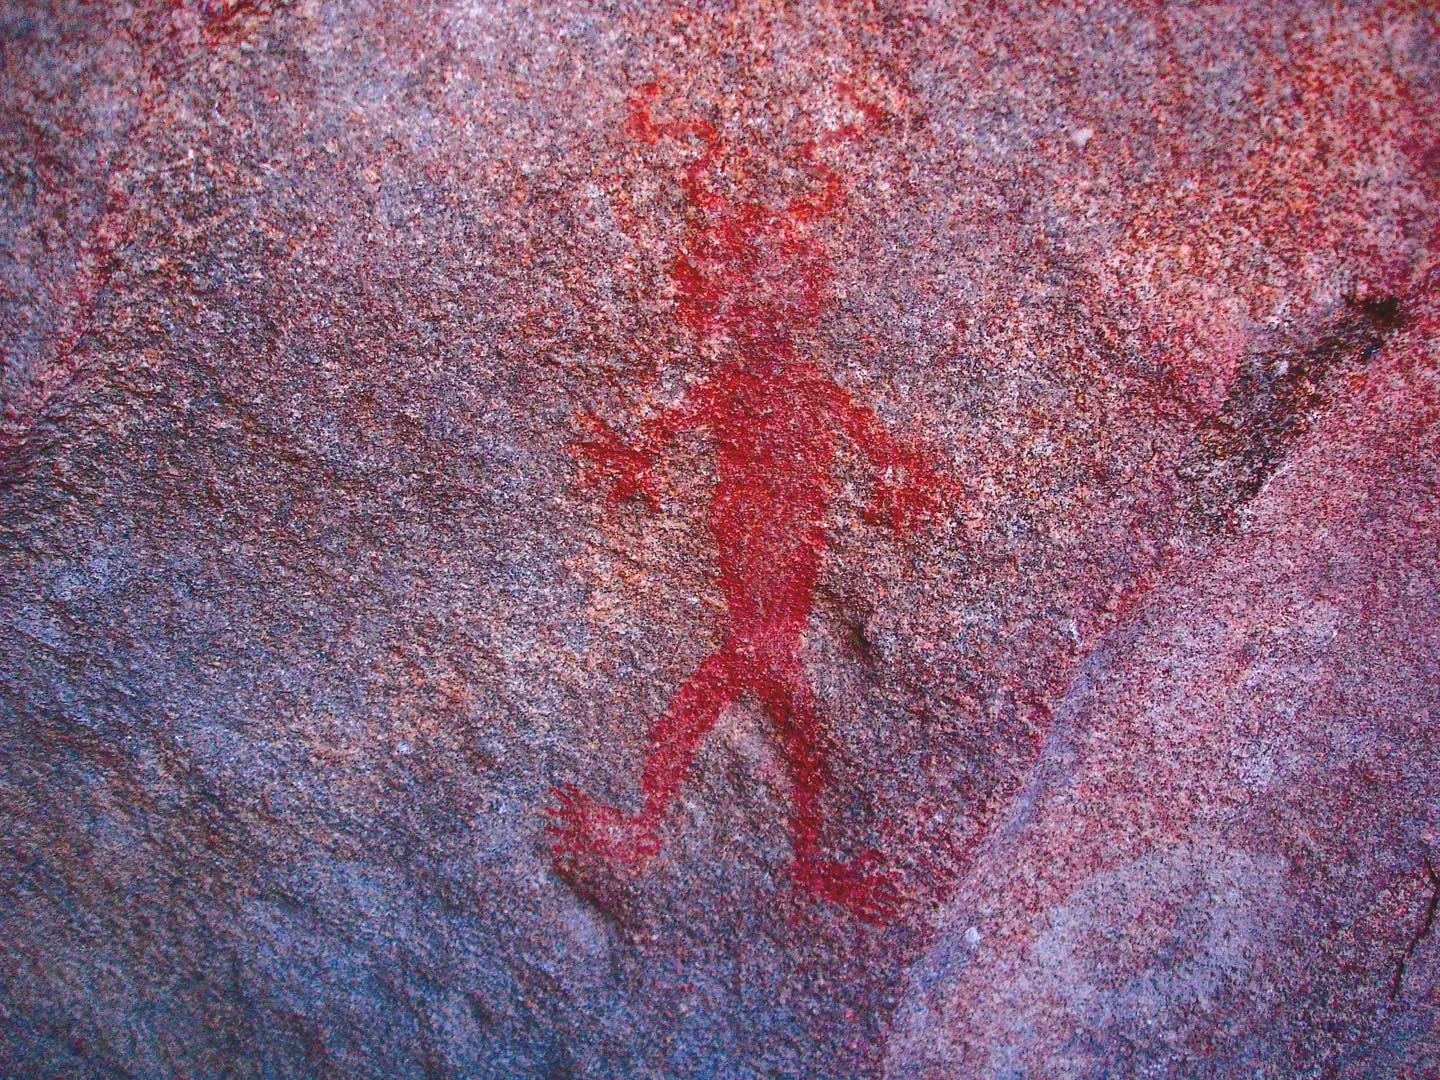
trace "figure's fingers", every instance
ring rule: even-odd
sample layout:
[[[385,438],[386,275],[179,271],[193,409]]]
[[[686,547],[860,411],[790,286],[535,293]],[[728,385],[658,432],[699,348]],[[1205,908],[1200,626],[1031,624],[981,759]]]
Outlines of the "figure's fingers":
[[[875,923],[885,923],[894,919],[903,905],[904,894],[891,874],[883,869],[885,858],[877,851],[870,849],[856,855],[849,865],[849,874],[856,886],[850,896],[852,911],[863,920]]]
[[[885,876],[869,881],[858,898],[856,914],[865,921],[880,924],[892,921],[900,911],[903,898],[901,892]]]
[[[573,828],[580,817],[576,803],[568,801],[558,801],[555,805],[548,808],[546,812],[547,822],[547,829],[556,828],[566,829]]]
[[[545,833],[551,840],[552,846],[558,849],[572,849],[579,846],[580,836],[578,826],[575,822],[564,824],[550,824],[545,829]]]
[[[857,913],[862,920],[877,925],[884,925],[894,920],[899,912],[899,902],[898,897],[892,899],[875,897]]]
[[[577,853],[584,845],[585,831],[584,796],[574,784],[554,787],[550,793],[553,804],[547,811],[548,820],[544,830],[549,839],[553,851],[560,856]]]
[[[554,824],[547,826],[545,831],[552,851],[558,855],[576,852],[582,848],[582,837],[577,823],[571,822],[566,825]]]
[[[585,805],[585,796],[575,785],[565,785],[552,789],[551,794],[553,804],[547,811],[549,816],[563,823],[558,827],[575,828],[584,815]]]
[[[556,839],[574,839],[579,833],[579,822],[575,818],[556,815],[558,819],[549,821],[545,827],[546,834]]]

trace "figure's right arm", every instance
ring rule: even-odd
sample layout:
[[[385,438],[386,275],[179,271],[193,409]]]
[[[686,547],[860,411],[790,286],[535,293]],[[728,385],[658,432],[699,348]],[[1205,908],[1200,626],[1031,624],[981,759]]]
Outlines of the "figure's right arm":
[[[638,496],[652,508],[658,507],[658,498],[650,474],[654,459],[652,454],[626,444],[610,425],[587,409],[577,414],[577,424],[584,434],[569,445],[569,452],[581,462],[582,474],[589,482],[609,482],[609,500],[614,503]]]
[[[870,460],[876,474],[871,506],[864,515],[868,521],[887,524],[903,534],[924,521],[939,518],[947,507],[961,497],[959,486],[942,469],[931,453],[898,440],[889,433],[874,412],[841,387],[833,386],[832,402],[842,429]]]
[[[652,510],[658,508],[659,500],[651,473],[655,460],[681,432],[704,426],[711,406],[713,395],[709,384],[701,384],[677,406],[661,411],[643,422],[634,444],[627,444],[612,427],[589,410],[584,410],[576,416],[584,435],[570,445],[570,452],[581,460],[589,478],[610,482],[609,500],[614,503],[639,496]]]

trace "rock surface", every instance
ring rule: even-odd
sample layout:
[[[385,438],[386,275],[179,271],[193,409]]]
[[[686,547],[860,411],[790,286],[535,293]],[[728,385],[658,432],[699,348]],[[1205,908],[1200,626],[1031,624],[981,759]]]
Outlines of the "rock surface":
[[[1436,197],[1440,197],[1440,21],[1429,4],[524,4],[199,0],[103,5],[56,1],[0,5],[5,44],[0,507],[0,1076],[767,1077],[1432,1076],[1440,1058],[1437,519]]]
[[[1249,508],[1236,534],[1161,585],[1086,663],[1070,689],[1026,789],[978,854],[935,945],[914,971],[888,1055],[891,1076],[1426,1076],[1440,1060],[1440,943],[1432,933],[1440,886],[1434,851],[1440,828],[1440,535],[1440,396],[1434,322],[1426,321],[1410,348],[1398,347],[1370,368]]]

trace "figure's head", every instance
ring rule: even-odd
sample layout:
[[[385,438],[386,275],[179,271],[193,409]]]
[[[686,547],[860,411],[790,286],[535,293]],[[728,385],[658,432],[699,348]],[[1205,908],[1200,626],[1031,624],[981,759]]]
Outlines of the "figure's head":
[[[832,297],[832,263],[815,225],[842,205],[844,194],[840,175],[819,161],[821,147],[854,137],[860,129],[849,126],[800,143],[794,163],[802,174],[804,188],[776,207],[755,197],[758,185],[742,171],[747,156],[725,143],[714,126],[703,120],[654,121],[650,110],[659,88],[653,84],[642,89],[632,100],[629,134],[646,143],[674,140],[695,154],[683,173],[682,185],[692,212],[685,238],[670,270],[680,321],[700,338],[727,339],[743,350],[773,348],[789,341],[795,332],[814,325]]]
[[[795,220],[789,208],[778,211],[754,202],[725,207],[691,232],[670,270],[681,321],[700,337],[725,336],[742,346],[767,344],[815,323],[830,299],[832,271],[827,252],[802,221]]]

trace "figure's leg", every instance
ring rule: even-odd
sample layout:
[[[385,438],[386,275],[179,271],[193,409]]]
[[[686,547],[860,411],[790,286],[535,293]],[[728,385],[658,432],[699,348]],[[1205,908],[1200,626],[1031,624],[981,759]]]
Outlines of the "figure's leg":
[[[649,750],[644,764],[641,785],[644,801],[641,817],[652,830],[657,829],[670,805],[679,793],[704,738],[713,727],[726,707],[733,702],[739,691],[733,655],[727,645],[704,662],[675,696],[664,714],[652,725]]]
[[[653,723],[649,737],[650,747],[644,764],[641,783],[644,802],[641,814],[631,817],[571,787],[558,790],[549,831],[556,854],[570,861],[600,859],[614,867],[644,868],[659,850],[658,829],[674,797],[678,794],[702,740],[735,696],[734,667],[729,652],[723,649],[707,659],[676,694],[664,714]]]
[[[813,695],[801,676],[788,675],[780,678],[767,678],[757,693],[780,742],[784,761],[791,780],[791,822],[793,853],[797,867],[813,865],[820,859],[823,818],[822,798],[831,781],[824,746],[825,736]]]
[[[893,881],[879,869],[880,855],[869,851],[849,863],[830,862],[822,856],[823,797],[831,781],[827,758],[827,734],[812,689],[798,662],[768,681],[760,697],[778,735],[792,783],[792,827],[795,882],[804,890],[849,909],[856,916],[871,922],[886,922],[895,915],[901,897]]]

